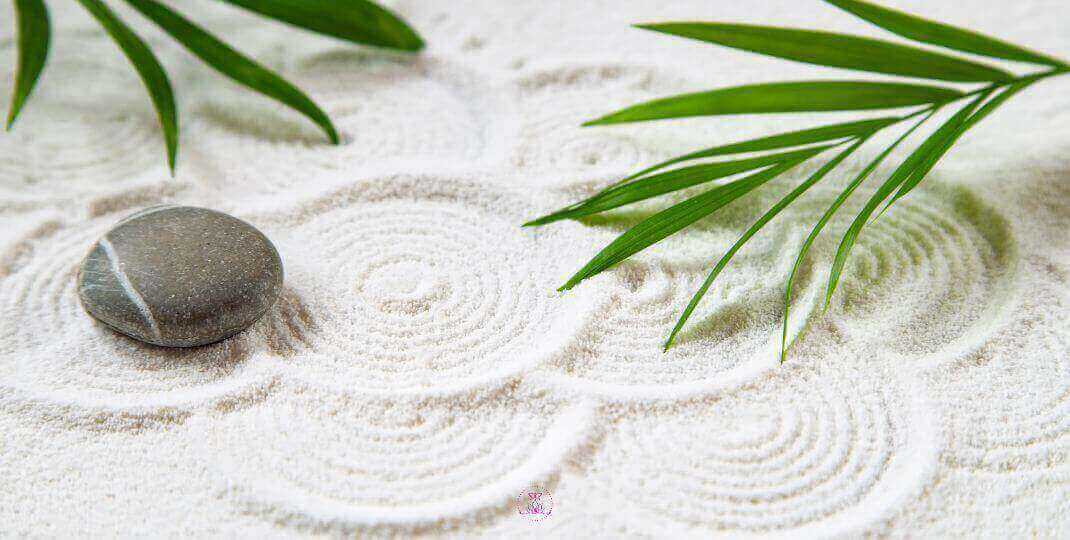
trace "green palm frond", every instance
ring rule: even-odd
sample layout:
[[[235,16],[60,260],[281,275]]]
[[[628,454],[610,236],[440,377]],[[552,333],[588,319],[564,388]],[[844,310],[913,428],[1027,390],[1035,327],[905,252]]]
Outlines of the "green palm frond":
[[[718,115],[869,110],[914,107],[908,114],[815,127],[717,146],[676,157],[638,171],[588,199],[524,224],[539,225],[596,214],[630,203],[761,167],[762,171],[720,185],[645,219],[610,243],[561,287],[567,290],[751,192],[789,169],[834,147],[848,145],[773,205],[722,255],[682,313],[664,345],[668,349],[701,300],[738,250],[787,206],[829,174],[877,132],[910,122],[909,127],[851,180],[815,224],[798,253],[786,284],[781,362],[784,358],[792,289],[803,260],[820,233],[855,190],[885,161],[891,153],[940,111],[957,109],[894,169],[857,214],[843,236],[834,257],[826,290],[826,305],[834,293],[852,249],[863,228],[883,202],[886,209],[912,191],[967,131],[1020,91],[1041,80],[1070,71],[1067,63],[984,35],[857,0],[825,0],[831,4],[885,30],[914,41],[1000,60],[1010,60],[1044,66],[1045,70],[1019,76],[994,65],[980,63],[949,54],[881,40],[820,31],[725,23],[681,22],[637,25],[644,29],[794,61],[851,70],[943,82],[980,84],[974,90],[960,90],[940,85],[875,81],[812,81],[757,84],[672,96],[634,105],[583,124],[589,126]],[[690,161],[747,153],[761,153],[775,150],[780,152],[741,159],[671,168]]]
[[[221,74],[302,114],[322,129],[332,144],[339,143],[338,133],[327,114],[296,86],[237,51],[169,7],[155,0],[124,0],[192,53]],[[248,11],[314,32],[356,43],[408,51],[419,51],[425,44],[417,33],[395,14],[368,0],[304,0],[300,2],[269,0],[224,0]],[[173,90],[165,70],[145,42],[108,7],[104,0],[78,0],[116,43],[133,65],[149,93],[163,131],[169,168],[174,173],[178,147],[179,125]],[[50,27],[47,9],[43,0],[14,0],[18,34],[18,65],[15,88],[7,119],[7,129],[11,128],[43,70],[50,43]]]

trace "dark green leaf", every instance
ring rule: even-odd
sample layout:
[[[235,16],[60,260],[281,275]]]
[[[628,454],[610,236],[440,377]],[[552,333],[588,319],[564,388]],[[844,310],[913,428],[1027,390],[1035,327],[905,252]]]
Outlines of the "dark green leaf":
[[[332,143],[338,144],[338,135],[328,116],[305,94],[288,82],[230,47],[166,6],[153,0],[125,0],[132,6],[162,28],[190,51],[219,72],[242,84],[297,110],[322,128]]]
[[[14,7],[17,20],[18,36],[18,65],[15,85],[5,128],[10,130],[26,100],[32,91],[44,66],[48,54],[50,39],[50,25],[47,9],[42,0],[15,0]]]
[[[986,103],[973,114],[933,152],[927,158],[907,179],[888,203],[885,208],[889,207],[916,187],[961,136],[1011,97],[1029,85],[1032,81],[1013,84],[1008,87],[995,97]]]
[[[708,191],[670,207],[640,222],[620,236],[602,250],[578,272],[569,279],[559,290],[567,290],[573,288],[576,284],[605,270],[710,214],[779,175],[799,164],[803,160],[797,160],[792,162],[785,162],[757,173],[724,185],[715,187]]]
[[[823,178],[861,145],[865,140],[858,140],[845,150],[826,163],[807,179],[781,199],[763,215],[748,229],[739,238],[720,259],[706,279],[692,298],[674,327],[664,346],[665,351],[671,346],[676,336],[683,327],[713,282],[742,246],[756,233],[785,208]]]
[[[417,33],[395,14],[371,1],[365,0],[222,0],[250,11],[308,30],[357,43],[413,51],[422,50],[424,43]]]
[[[737,24],[679,22],[637,25],[641,28],[791,60],[833,67],[920,78],[962,82],[985,82],[1010,80],[1013,76],[1001,70],[970,61],[911,47],[874,39],[819,31]]]
[[[525,224],[525,226],[542,225],[565,219],[573,219],[609,210],[664,194],[695,186],[706,182],[779,163],[807,159],[830,147],[830,145],[739,160],[699,165],[677,169],[643,178],[609,188],[586,200]]]
[[[1068,67],[1063,62],[1000,40],[968,30],[925,19],[909,14],[857,0],[825,0],[829,3],[853,14],[871,23],[908,39],[984,56],[1063,67]]]
[[[901,120],[898,116],[880,118],[829,125],[779,134],[710,148],[694,152],[667,160],[642,170],[624,179],[625,181],[640,177],[668,166],[695,159],[742,153],[756,152],[803,145],[851,137],[866,136]]]
[[[802,246],[793,265],[791,272],[787,281],[785,296],[785,308],[783,318],[781,352],[781,363],[784,359],[786,354],[787,335],[790,312],[791,297],[794,281],[804,259],[810,248],[828,222],[850,196],[886,158],[889,154],[933,115],[936,111],[929,111],[916,123],[858,173],[837,197],[814,226]]]
[[[102,26],[117,44],[134,66],[147,89],[154,104],[166,143],[169,167],[173,175],[177,150],[178,134],[177,115],[172,88],[164,70],[154,55],[144,42],[105,5],[99,0],[77,0]]]
[[[984,95],[962,108],[926,139],[893,173],[874,193],[846,231],[836,252],[826,292],[826,305],[831,302],[831,297],[837,285],[847,258],[860,232],[877,206],[914,173],[919,167],[923,167],[932,154],[940,149],[949,136],[950,138],[966,120],[984,97]]]
[[[942,103],[961,97],[963,93],[949,88],[909,84],[854,81],[806,81],[798,82],[757,84],[675,96],[641,103],[589,122],[583,125],[601,125],[697,116],[760,113],[810,112],[895,108],[926,104]]]

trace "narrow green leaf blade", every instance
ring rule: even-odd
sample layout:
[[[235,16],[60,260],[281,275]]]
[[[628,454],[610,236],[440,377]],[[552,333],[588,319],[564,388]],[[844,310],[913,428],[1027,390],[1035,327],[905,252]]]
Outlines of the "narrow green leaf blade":
[[[525,224],[525,226],[542,225],[565,219],[573,219],[598,213],[697,185],[717,179],[779,163],[807,159],[827,149],[830,145],[774,154],[745,159],[699,165],[677,169],[643,178],[609,188],[585,200]]]
[[[48,53],[50,41],[50,24],[47,9],[42,0],[15,0],[14,7],[17,20],[18,44],[18,64],[15,85],[6,123],[6,129],[10,130],[27,98],[31,93],[43,69]]]
[[[782,326],[781,363],[785,360],[788,327],[793,286],[799,270],[810,248],[830,220],[851,195],[887,157],[896,148],[933,115],[936,111],[930,111],[917,122],[901,135],[887,148],[883,151],[858,173],[840,193],[814,226],[802,245],[794,263],[786,285],[785,298],[785,307]]]
[[[924,164],[934,151],[938,151],[943,144],[966,120],[980,102],[980,97],[959,110],[926,139],[893,173],[870,198],[846,231],[836,252],[826,292],[826,306],[830,303],[832,295],[838,283],[848,256],[862,229],[878,205],[888,197],[892,192],[906,181],[912,173]]]
[[[826,163],[803,182],[782,198],[775,204],[753,224],[740,237],[725,253],[718,262],[690,301],[674,327],[664,345],[664,350],[668,350],[672,343],[712,284],[742,246],[755,234],[784,209],[824,177],[859,147],[865,141],[859,140]]]
[[[833,124],[768,136],[730,144],[717,146],[682,155],[659,163],[631,175],[623,180],[630,180],[682,162],[716,156],[755,152],[798,146],[852,137],[864,137],[901,120],[901,117],[885,117],[874,119]]]
[[[168,7],[154,0],[125,0],[132,6],[160,27],[190,51],[216,70],[237,82],[278,101],[303,114],[321,128],[333,144],[338,144],[338,135],[328,116],[305,94],[287,81],[232,48]]]
[[[864,20],[900,36],[920,42],[941,46],[951,49],[990,57],[1062,67],[1067,67],[1066,63],[1041,54],[976,32],[929,20],[909,14],[858,0],[826,0],[827,2]]]
[[[989,82],[1010,80],[1013,76],[1002,70],[974,62],[916,48],[879,40],[821,31],[738,24],[687,22],[664,23],[637,25],[641,28],[790,60],[832,67],[928,79],[962,82]]]
[[[712,213],[786,171],[799,164],[801,160],[780,164],[731,183],[719,186],[668,208],[642,221],[624,233],[603,249],[579,271],[568,280],[559,290],[568,290],[585,279],[590,278]]]
[[[77,0],[81,5],[97,20],[117,44],[134,66],[147,89],[154,104],[166,143],[169,168],[174,173],[178,136],[177,114],[174,99],[174,95],[168,78],[164,70],[148,46],[103,3],[99,0]]]
[[[943,103],[962,97],[962,93],[951,88],[900,83],[853,81],[805,81],[797,82],[756,84],[674,96],[637,104],[584,124],[588,126],[699,116],[762,113],[813,112],[881,109]]]
[[[416,32],[394,13],[369,0],[222,0],[229,3],[270,18],[315,32],[353,42],[408,51],[418,51],[424,47],[424,42]]]
[[[1009,86],[982,106],[974,113],[932,153],[910,176],[887,204],[886,208],[889,207],[916,187],[963,134],[1013,96],[1028,86],[1033,81],[1028,81]]]

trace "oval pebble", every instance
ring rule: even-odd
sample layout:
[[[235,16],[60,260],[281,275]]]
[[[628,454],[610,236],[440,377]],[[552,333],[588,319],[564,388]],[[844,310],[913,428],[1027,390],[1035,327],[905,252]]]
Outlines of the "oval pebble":
[[[249,327],[270,308],[278,296],[283,280],[282,264],[278,252],[268,238],[250,224],[229,215],[209,209],[186,206],[157,206],[142,210],[120,221],[93,246],[83,262],[78,277],[78,291],[83,306],[90,315],[118,332],[151,344],[172,347],[189,347],[208,344],[227,338]]]

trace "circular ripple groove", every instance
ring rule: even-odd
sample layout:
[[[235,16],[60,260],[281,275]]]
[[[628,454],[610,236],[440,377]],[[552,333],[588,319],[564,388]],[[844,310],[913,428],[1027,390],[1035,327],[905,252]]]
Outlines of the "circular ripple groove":
[[[163,143],[151,111],[133,103],[129,67],[103,61],[98,40],[87,40],[86,45],[76,51],[63,50],[66,54],[49,69],[60,79],[39,86],[24,108],[12,130],[0,139],[0,192],[12,197],[81,193],[104,190],[130,184],[149,173],[162,173],[166,163]]]
[[[1018,254],[1009,224],[1003,215],[980,200],[968,188],[945,185],[930,180],[927,186],[914,192],[865,229],[855,249],[833,301],[839,306],[840,329],[868,347],[912,357],[955,357],[955,350],[972,348],[1001,322],[1016,290],[1011,281],[1016,271]]]
[[[562,238],[551,232],[520,230],[516,214],[524,209],[522,201],[474,186],[423,179],[416,182],[398,179],[385,184],[357,187],[357,195],[332,195],[328,199],[350,198],[294,227],[279,242],[293,263],[288,268],[289,282],[302,284],[305,304],[317,306],[310,319],[318,329],[307,336],[312,345],[292,367],[314,383],[377,391],[423,391],[463,385],[529,368],[558,353],[569,342],[591,305],[585,293],[561,295],[553,291],[578,256],[562,251]]]
[[[1016,320],[1005,329],[1000,339],[983,350],[984,361],[966,361],[948,372],[933,374],[933,384],[948,412],[952,448],[946,460],[954,467],[985,473],[995,472],[1024,474],[1028,470],[1048,471],[1070,463],[1070,338],[1070,298],[1064,282],[1036,286],[1027,305],[1018,311]]]
[[[253,390],[257,371],[248,360],[258,341],[251,333],[215,345],[190,349],[169,349],[149,346],[113,332],[86,315],[78,301],[76,278],[82,259],[94,242],[114,223],[115,215],[71,227],[55,219],[42,219],[0,252],[0,335],[4,339],[0,352],[0,385],[31,401],[65,408],[73,417],[93,413],[133,413],[181,415],[196,403],[216,400]]]
[[[631,172],[652,161],[653,153],[642,148],[636,139],[628,134],[628,128],[614,130],[580,129],[580,124],[605,112],[607,96],[613,95],[617,100],[622,93],[632,96],[634,101],[648,96],[654,74],[651,70],[616,66],[580,66],[544,71],[524,76],[515,83],[520,102],[517,146],[512,156],[512,165],[522,170],[539,171],[557,171],[573,175],[621,174]]]
[[[284,524],[333,532],[381,526],[419,527],[508,505],[518,491],[557,473],[567,455],[582,442],[593,417],[591,408],[578,405],[557,407],[552,403],[506,405],[498,402],[469,403],[355,402],[354,398],[299,390],[291,398],[268,407],[246,410],[217,422],[206,423],[204,438],[227,486],[226,494],[242,508]],[[547,406],[552,413],[535,412]]]
[[[393,172],[441,166],[444,157],[456,163],[468,163],[481,158],[492,128],[487,118],[489,102],[471,86],[471,75],[455,67],[414,60],[409,61],[357,52],[320,52],[299,60],[292,78],[313,97],[332,120],[342,139],[341,145],[331,146],[317,127],[304,118],[271,108],[272,104],[253,103],[239,95],[222,99],[206,98],[195,122],[197,152],[190,165],[206,172],[205,182],[223,178],[213,187],[268,194],[304,187],[310,179],[350,174],[357,167]],[[483,109],[477,109],[473,103],[482,103]]]
[[[718,397],[678,406],[665,414],[623,417],[593,464],[593,475],[614,495],[660,520],[703,530],[766,532],[789,530],[801,533],[810,524],[821,523],[822,530],[847,530],[878,518],[920,489],[935,470],[938,451],[933,420],[911,387],[889,371],[877,376],[838,363],[822,369],[795,366],[775,373],[749,387]]]

